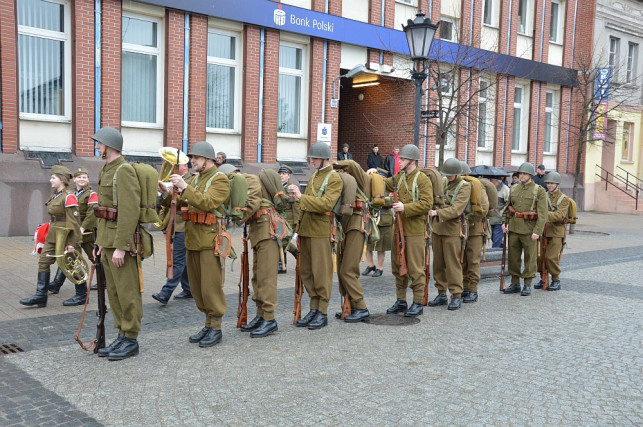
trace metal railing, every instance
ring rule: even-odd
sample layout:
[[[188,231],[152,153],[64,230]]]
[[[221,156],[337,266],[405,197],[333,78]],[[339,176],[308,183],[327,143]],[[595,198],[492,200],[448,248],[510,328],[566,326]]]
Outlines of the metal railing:
[[[601,171],[605,173],[605,177],[601,174],[596,173],[595,175],[601,179],[601,181],[605,181],[605,189],[607,192],[608,184],[612,186],[635,200],[635,210],[638,210],[639,195],[642,189],[635,184],[629,182],[627,179],[608,171],[597,164],[596,167],[598,167]],[[618,181],[626,185],[626,189],[629,186],[633,187],[634,195],[628,191],[620,187],[612,181],[614,180]],[[610,175],[614,179],[610,180]]]
[[[630,189],[629,188],[629,187],[633,187],[639,191],[639,192],[643,192],[643,180],[640,179],[635,175],[631,173],[623,168],[619,166],[615,167],[626,173],[626,179],[625,177],[626,183],[626,190]],[[630,176],[637,181],[634,181],[630,182]]]

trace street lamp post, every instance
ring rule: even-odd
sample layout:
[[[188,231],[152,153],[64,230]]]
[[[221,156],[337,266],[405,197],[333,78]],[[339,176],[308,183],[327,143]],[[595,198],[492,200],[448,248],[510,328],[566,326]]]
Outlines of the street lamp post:
[[[427,69],[429,58],[429,51],[439,24],[432,24],[429,18],[425,18],[425,14],[419,11],[414,20],[408,20],[406,26],[403,25],[403,30],[406,35],[411,58],[414,64],[411,76],[416,88],[415,103],[414,132],[414,144],[419,147],[419,138],[420,114],[422,95],[422,85],[427,76]]]

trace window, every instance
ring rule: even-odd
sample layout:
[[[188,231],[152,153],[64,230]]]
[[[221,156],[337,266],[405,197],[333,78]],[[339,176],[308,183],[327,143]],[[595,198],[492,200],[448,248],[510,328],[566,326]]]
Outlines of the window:
[[[451,72],[439,72],[439,88],[441,95],[449,97],[453,95],[454,79],[454,74]]]
[[[519,22],[518,33],[527,35],[529,29],[528,26],[528,10],[529,4],[528,0],[519,0],[518,9],[518,16]]]
[[[636,79],[636,69],[638,48],[638,44],[633,43],[629,43],[628,46],[627,67],[626,72],[626,83],[631,84],[635,84],[634,80]]]
[[[559,30],[560,12],[561,6],[559,2],[553,0],[551,4],[550,32],[549,39],[551,42],[558,43],[559,39],[558,40]]]
[[[622,160],[627,161],[632,161],[632,140],[634,124],[633,123],[625,122],[623,126],[622,152]]]
[[[19,109],[21,117],[27,117],[57,119],[69,119],[71,102],[70,89],[70,68],[71,58],[69,28],[69,10],[62,1],[25,0],[17,2],[18,26],[18,62],[19,84]]]
[[[160,126],[162,102],[159,101],[162,97],[161,54],[160,22],[152,18],[124,15],[122,22],[122,118],[123,122],[146,123]]]
[[[483,17],[483,23],[486,25],[493,25],[493,0],[485,0],[484,2]]]
[[[304,55],[304,46],[287,43],[281,43],[279,54],[279,78],[278,121],[278,133],[296,135],[302,135],[302,107],[303,103],[302,82],[304,75],[303,59]]]
[[[557,139],[557,128],[554,115],[555,105],[557,97],[555,91],[547,91],[546,95],[545,116],[545,123],[544,144],[543,151],[546,153],[553,153],[553,145]]]
[[[477,146],[480,148],[487,148],[487,142],[489,135],[489,129],[490,125],[488,121],[489,116],[488,112],[489,82],[485,80],[480,80],[480,84],[478,98],[478,139]]]
[[[238,90],[239,54],[237,50],[239,45],[236,34],[212,29],[208,34],[207,53],[207,82],[206,105],[206,127],[230,131],[237,129],[235,108],[238,103],[236,96],[241,90]]]
[[[397,2],[406,4],[410,5],[414,5],[414,0],[396,0]]]
[[[439,35],[441,40],[455,41],[455,25],[453,21],[448,18],[442,18],[439,25]]]
[[[513,129],[512,150],[517,151],[521,149],[521,139],[522,131],[521,127],[522,111],[523,93],[523,89],[520,85],[515,87],[514,102],[514,110]]]
[[[620,39],[614,37],[610,37],[609,48],[609,65],[612,70],[612,78],[616,79],[618,70],[618,66],[619,46]]]

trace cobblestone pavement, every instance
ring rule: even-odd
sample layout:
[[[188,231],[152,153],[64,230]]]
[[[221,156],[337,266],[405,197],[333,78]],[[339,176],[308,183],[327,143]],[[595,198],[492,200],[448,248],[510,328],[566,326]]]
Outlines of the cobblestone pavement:
[[[187,343],[187,336],[201,328],[203,319],[191,301],[172,301],[164,308],[149,297],[163,284],[147,283],[140,355],[122,362],[109,362],[82,351],[72,340],[79,318],[79,308],[59,313],[57,298],[44,310],[15,310],[21,315],[0,320],[0,343],[17,343],[26,352],[0,357],[0,425],[217,425],[294,425],[318,423],[323,425],[474,424],[643,425],[641,331],[643,323],[643,218],[582,214],[586,224],[579,223],[563,258],[562,290],[558,292],[534,291],[531,297],[499,294],[497,279],[480,283],[480,300],[451,313],[444,307],[426,309],[419,323],[405,326],[345,324],[332,318],[326,328],[314,331],[292,327],[292,272],[279,277],[278,334],[262,339],[252,339],[235,328],[237,265],[226,281],[228,313],[224,318],[223,343],[207,350]],[[381,314],[394,301],[393,280],[386,266],[383,277],[363,280],[367,304],[372,314]],[[8,297],[12,277],[0,279],[0,307],[10,313]],[[24,277],[23,296],[33,293],[32,273],[26,269],[13,277]],[[89,339],[95,330],[94,312],[89,310],[83,337]],[[331,309],[340,308],[335,286]],[[6,245],[0,238],[0,253],[11,252]],[[114,330],[108,327],[108,341],[114,338]],[[0,270],[10,270],[4,261],[0,261]],[[157,258],[156,269],[166,263]],[[250,301],[249,317],[255,313]],[[157,273],[146,271],[146,279]]]

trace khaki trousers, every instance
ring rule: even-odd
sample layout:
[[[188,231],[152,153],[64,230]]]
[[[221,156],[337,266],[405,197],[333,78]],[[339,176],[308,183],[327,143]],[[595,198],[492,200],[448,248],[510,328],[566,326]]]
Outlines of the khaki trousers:
[[[277,240],[270,238],[258,242],[253,248],[252,282],[253,294],[252,298],[256,305],[257,309],[257,316],[262,317],[269,322],[275,319],[274,312],[277,306],[277,266],[279,258],[279,248]]]
[[[117,268],[112,262],[112,257],[115,251],[115,248],[102,248],[101,258],[105,273],[107,293],[114,320],[114,327],[122,334],[129,338],[136,339],[141,327],[141,319],[143,314],[142,299],[138,277],[137,258],[126,253],[123,266]]]
[[[478,285],[480,278],[480,262],[483,243],[483,236],[480,235],[476,236],[470,236],[467,240],[467,244],[464,256],[464,261],[462,265],[463,281],[463,288],[472,292],[478,292]]]
[[[359,266],[364,244],[364,234],[358,230],[349,230],[345,236],[343,253],[342,258],[338,257],[338,278],[339,290],[341,295],[348,295],[353,309],[365,309],[366,305],[364,301],[364,296],[363,289],[359,281],[360,273]]]
[[[561,271],[559,263],[559,258],[562,248],[563,237],[545,237],[542,239],[548,239],[545,255],[545,262],[547,271],[552,277],[552,281],[558,281]],[[537,260],[537,268],[542,277],[542,254],[539,252]],[[543,244],[541,241],[541,253],[542,251]]]
[[[424,295],[425,280],[424,263],[425,249],[426,245],[424,236],[405,236],[405,250],[408,274],[404,276],[399,276],[399,267],[397,259],[397,248],[393,247],[391,251],[391,261],[392,271],[396,280],[396,298],[406,301],[407,286],[413,290],[413,302],[417,303],[421,303]]]
[[[330,239],[327,237],[300,237],[300,276],[303,283],[310,298],[310,310],[318,310],[324,314],[327,314],[327,308],[331,296],[333,267]]]
[[[461,238],[458,236],[444,236],[433,233],[432,236],[433,261],[433,273],[435,281],[435,286],[440,294],[446,295],[448,289],[453,297],[460,298],[463,288],[463,277],[462,268],[459,261],[461,246]]]
[[[205,322],[205,326],[217,330],[221,330],[221,319],[226,311],[226,304],[225,295],[223,291],[223,281],[221,263],[219,257],[214,255],[214,249],[207,249],[201,251],[187,250],[187,261],[188,277],[193,298],[198,309],[206,315]]]
[[[508,264],[512,284],[518,284],[521,276],[524,280],[524,284],[530,286],[533,278],[536,276],[537,266],[537,240],[531,240],[531,234],[518,234],[513,232],[509,232],[508,245],[509,249]],[[524,252],[524,269],[521,274],[521,265],[523,250]]]

